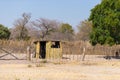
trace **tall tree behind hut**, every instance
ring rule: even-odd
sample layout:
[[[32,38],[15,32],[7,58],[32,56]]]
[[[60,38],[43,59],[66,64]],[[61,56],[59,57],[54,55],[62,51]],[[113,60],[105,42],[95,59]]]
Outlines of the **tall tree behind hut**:
[[[32,22],[33,25],[36,29],[37,27],[37,29],[39,32],[39,39],[43,39],[41,40],[46,39],[49,37],[47,36],[49,36],[53,33],[57,31],[58,27],[58,22],[55,20],[51,20],[43,18],[39,18],[41,19],[37,19],[36,21]]]
[[[74,30],[72,26],[70,24],[66,23],[62,23],[60,27],[60,30],[63,40],[68,40],[69,41],[74,40],[74,36],[73,38],[74,34]]]
[[[84,40],[82,41],[88,40],[86,41],[90,40],[90,33],[92,29],[92,22],[91,22],[87,20],[80,22],[80,24],[78,24],[77,29],[78,27],[78,31],[76,35],[76,39],[79,40]]]
[[[29,35],[28,30],[27,28],[31,17],[31,14],[25,13],[23,13],[22,16],[23,17],[18,19],[14,22],[13,26],[14,24],[14,28],[11,29],[11,39],[25,40],[27,40],[31,37],[27,36]]]

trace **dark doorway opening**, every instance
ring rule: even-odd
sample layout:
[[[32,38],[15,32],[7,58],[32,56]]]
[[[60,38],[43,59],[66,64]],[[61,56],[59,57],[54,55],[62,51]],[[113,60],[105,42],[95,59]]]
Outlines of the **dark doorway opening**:
[[[40,58],[45,59],[46,57],[46,42],[44,41],[42,42],[40,42]]]

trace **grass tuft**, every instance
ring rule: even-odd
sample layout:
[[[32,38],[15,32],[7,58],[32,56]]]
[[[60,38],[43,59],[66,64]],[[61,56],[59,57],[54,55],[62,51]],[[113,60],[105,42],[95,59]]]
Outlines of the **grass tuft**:
[[[31,68],[33,66],[30,64],[29,63],[28,68]]]
[[[46,66],[42,63],[38,63],[37,65],[36,63],[36,67],[44,67]]]
[[[18,78],[14,79],[17,80],[21,80]]]

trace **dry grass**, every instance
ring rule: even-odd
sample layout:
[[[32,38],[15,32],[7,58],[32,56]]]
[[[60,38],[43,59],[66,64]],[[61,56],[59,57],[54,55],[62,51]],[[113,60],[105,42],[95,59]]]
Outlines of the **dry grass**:
[[[31,68],[33,66],[30,64],[28,64],[28,68]]]
[[[73,62],[69,63],[71,62],[65,64],[57,65],[51,63],[50,65],[50,63],[48,64],[44,67],[37,67],[33,64],[30,64],[33,66],[30,68],[25,66],[29,64],[2,64],[0,67],[1,71],[0,69],[0,80],[57,80],[55,79],[60,80],[118,80],[120,78],[119,73],[120,75],[120,62],[118,61],[90,61],[78,62],[73,61]]]
[[[45,64],[41,63],[37,63],[36,66],[37,67],[45,67]]]
[[[27,46],[32,46],[31,43],[32,45],[32,41],[24,41],[10,40],[0,40],[0,47],[1,47],[13,53],[26,53]],[[1,53],[4,51],[0,50],[0,54]]]
[[[68,54],[75,55],[73,54],[77,55],[79,54],[80,56],[83,52],[83,48],[85,47],[86,49],[86,54],[89,55],[105,55],[109,54],[112,55],[110,54],[114,55],[115,52],[118,51],[120,52],[119,48],[120,48],[119,44],[117,47],[116,45],[112,47],[106,46],[99,46],[101,45],[92,46],[88,43],[90,42],[78,41],[74,41],[72,42],[62,42],[62,51],[63,49],[62,53],[67,55]],[[30,51],[34,52],[35,50],[34,51],[35,46],[33,42],[34,41],[24,41],[10,40],[0,40],[0,47],[2,47],[9,51],[13,53],[26,53],[26,50],[27,46],[31,46],[31,48],[32,50]],[[1,49],[0,52],[1,53],[2,53]]]
[[[93,60],[94,57],[90,57],[91,55],[86,55],[86,58],[84,62],[80,61],[79,62],[74,60],[75,57],[76,55],[81,54],[82,54],[83,48],[86,44],[86,54],[110,54],[111,52],[116,50],[119,49],[119,46],[113,46],[112,48],[107,46],[100,46],[98,45],[94,47],[91,46],[86,43],[79,41],[81,42],[63,42],[63,54],[68,56],[71,57],[73,57],[69,60],[68,59],[65,61],[56,61],[52,63],[50,63],[46,60],[43,60],[36,64],[24,62],[25,61],[19,61],[22,63],[20,64],[16,61],[18,60],[11,62],[13,61],[6,61],[2,60],[0,63],[0,80],[117,80],[120,78],[119,73],[120,75],[120,64],[119,60],[110,60],[108,61],[104,59],[100,60],[96,60],[98,59],[98,57]],[[27,45],[31,45],[31,40],[30,42],[18,41],[10,41],[0,40],[0,45],[5,48],[9,50],[13,50],[13,52],[20,53],[25,53]],[[89,61],[89,56],[90,58],[90,60]],[[4,63],[7,62],[7,64]],[[14,62],[15,64],[12,63]],[[1,51],[0,53],[2,53]]]
[[[85,61],[87,62],[81,62],[81,65],[86,66],[94,66],[95,65],[96,66],[100,64],[95,62]]]
[[[15,80],[21,80],[17,78],[16,78]]]

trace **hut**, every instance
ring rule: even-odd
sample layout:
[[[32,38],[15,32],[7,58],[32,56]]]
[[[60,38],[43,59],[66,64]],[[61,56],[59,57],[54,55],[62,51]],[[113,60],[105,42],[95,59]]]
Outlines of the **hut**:
[[[38,59],[53,59],[62,58],[62,48],[61,41],[37,41],[33,42],[35,43],[35,57]]]

